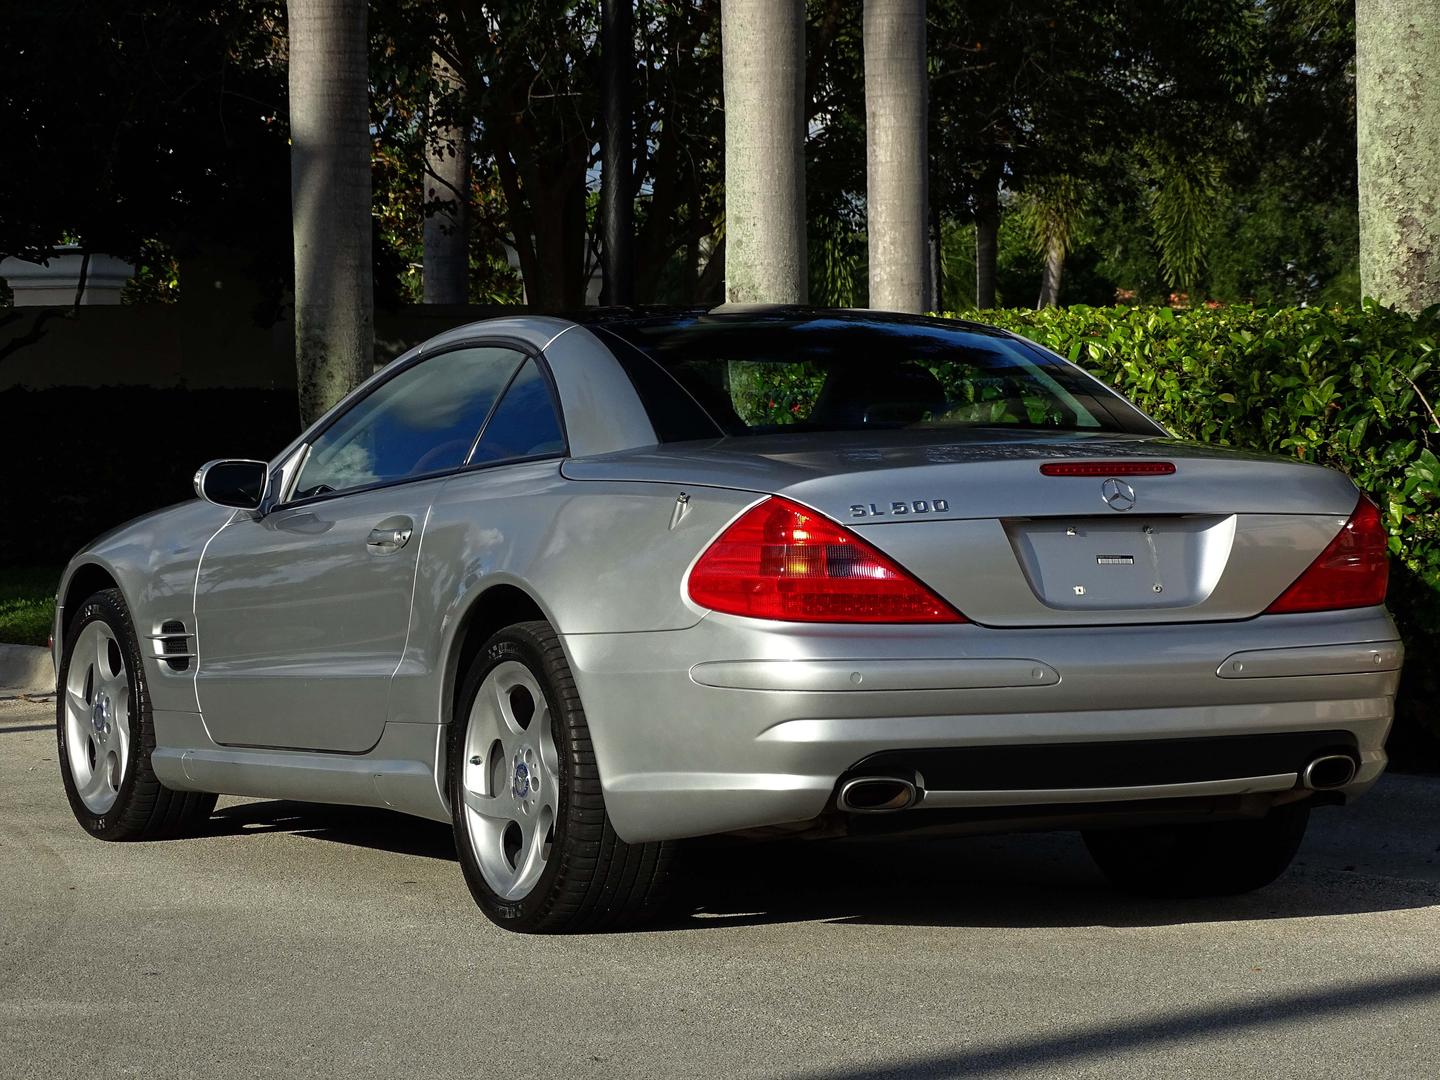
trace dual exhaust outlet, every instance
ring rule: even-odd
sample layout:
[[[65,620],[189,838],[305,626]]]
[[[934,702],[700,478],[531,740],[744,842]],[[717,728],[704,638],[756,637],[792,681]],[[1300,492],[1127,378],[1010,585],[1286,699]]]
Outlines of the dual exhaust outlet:
[[[915,807],[924,797],[923,779],[917,772],[854,777],[842,783],[837,800],[840,809],[850,813],[892,813]],[[1357,762],[1348,754],[1321,754],[1308,762],[1299,774],[1299,787],[1312,791],[1327,791],[1342,788],[1352,782],[1357,772]]]

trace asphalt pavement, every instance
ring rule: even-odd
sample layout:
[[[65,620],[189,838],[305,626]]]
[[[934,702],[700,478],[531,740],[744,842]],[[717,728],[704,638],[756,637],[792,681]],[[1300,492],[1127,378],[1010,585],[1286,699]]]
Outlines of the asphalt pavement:
[[[206,836],[125,846],[91,840],[72,820],[57,771],[52,704],[0,701],[0,1077],[810,1077],[1434,1077],[1440,1064],[1440,779],[1390,775],[1355,807],[1318,810],[1295,867],[1267,891],[1217,902],[1141,902],[1116,893],[1097,875],[1074,834],[921,841],[813,842],[705,849],[690,892],[698,909],[649,932],[557,938],[518,937],[492,927],[470,902],[446,827],[379,811],[223,798]]]

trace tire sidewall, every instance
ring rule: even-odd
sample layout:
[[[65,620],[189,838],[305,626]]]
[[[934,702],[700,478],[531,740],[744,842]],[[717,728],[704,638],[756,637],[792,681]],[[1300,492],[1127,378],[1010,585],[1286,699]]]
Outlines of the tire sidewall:
[[[104,839],[124,832],[126,811],[131,801],[141,763],[148,751],[143,738],[149,729],[148,718],[149,703],[142,659],[128,612],[115,590],[106,590],[87,598],[66,633],[61,662],[57,675],[57,754],[66,795],[76,819],[91,835]],[[93,813],[81,798],[71,769],[66,686],[77,640],[85,627],[97,621],[103,621],[109,626],[120,646],[129,682],[126,716],[129,732],[127,759],[123,764],[123,778],[113,805],[103,814]]]
[[[534,924],[547,914],[556,878],[560,875],[568,832],[573,770],[568,718],[560,715],[565,706],[557,690],[539,646],[522,627],[508,627],[488,641],[466,675],[448,735],[447,770],[447,791],[451,804],[455,841],[459,862],[472,895],[485,914],[501,926],[520,928]],[[504,662],[518,662],[527,668],[545,695],[558,759],[558,800],[550,859],[527,896],[513,901],[499,896],[486,880],[472,849],[462,789],[463,762],[471,710],[479,689],[490,672]]]

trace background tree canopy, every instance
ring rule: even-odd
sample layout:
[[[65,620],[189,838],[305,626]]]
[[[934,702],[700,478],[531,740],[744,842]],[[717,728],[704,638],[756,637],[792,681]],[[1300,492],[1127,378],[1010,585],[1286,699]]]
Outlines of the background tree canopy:
[[[930,0],[929,9],[931,196],[943,257],[940,308],[976,305],[976,237],[998,236],[995,260],[981,259],[998,304],[1034,305],[1047,257],[1063,260],[1059,302],[1205,300],[1277,303],[1358,300],[1353,5],[1342,0],[991,0]],[[57,0],[44,6],[4,0],[10,62],[0,72],[0,105],[7,118],[7,168],[0,172],[0,253],[39,257],[66,241],[140,262],[136,299],[172,298],[187,285],[186,263],[220,256],[244,267],[258,285],[257,317],[272,317],[289,294],[288,191],[285,16],[281,0]],[[594,265],[600,131],[597,0],[375,0],[370,7],[376,302],[419,300],[425,138],[441,121],[464,124],[470,135],[470,299],[481,302],[581,303]],[[636,291],[640,301],[682,302],[719,297],[724,239],[722,113],[718,0],[640,0],[636,8]],[[807,2],[807,176],[812,300],[862,305],[866,298],[864,98],[859,5],[843,0]],[[433,74],[436,55],[452,60],[461,82],[442,86]]]

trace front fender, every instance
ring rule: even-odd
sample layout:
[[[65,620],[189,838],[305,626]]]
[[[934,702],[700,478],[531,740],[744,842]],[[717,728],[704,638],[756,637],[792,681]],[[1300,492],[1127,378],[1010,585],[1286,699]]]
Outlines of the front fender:
[[[58,672],[62,656],[66,609],[107,584],[107,577],[121,592],[139,634],[147,634],[165,620],[178,619],[193,629],[193,595],[200,557],[206,544],[231,518],[235,511],[195,500],[145,515],[100,536],[75,555],[65,569],[58,590],[52,655]],[[196,711],[192,669],[186,673],[164,672],[151,660],[146,672],[153,707],[158,710]]]

